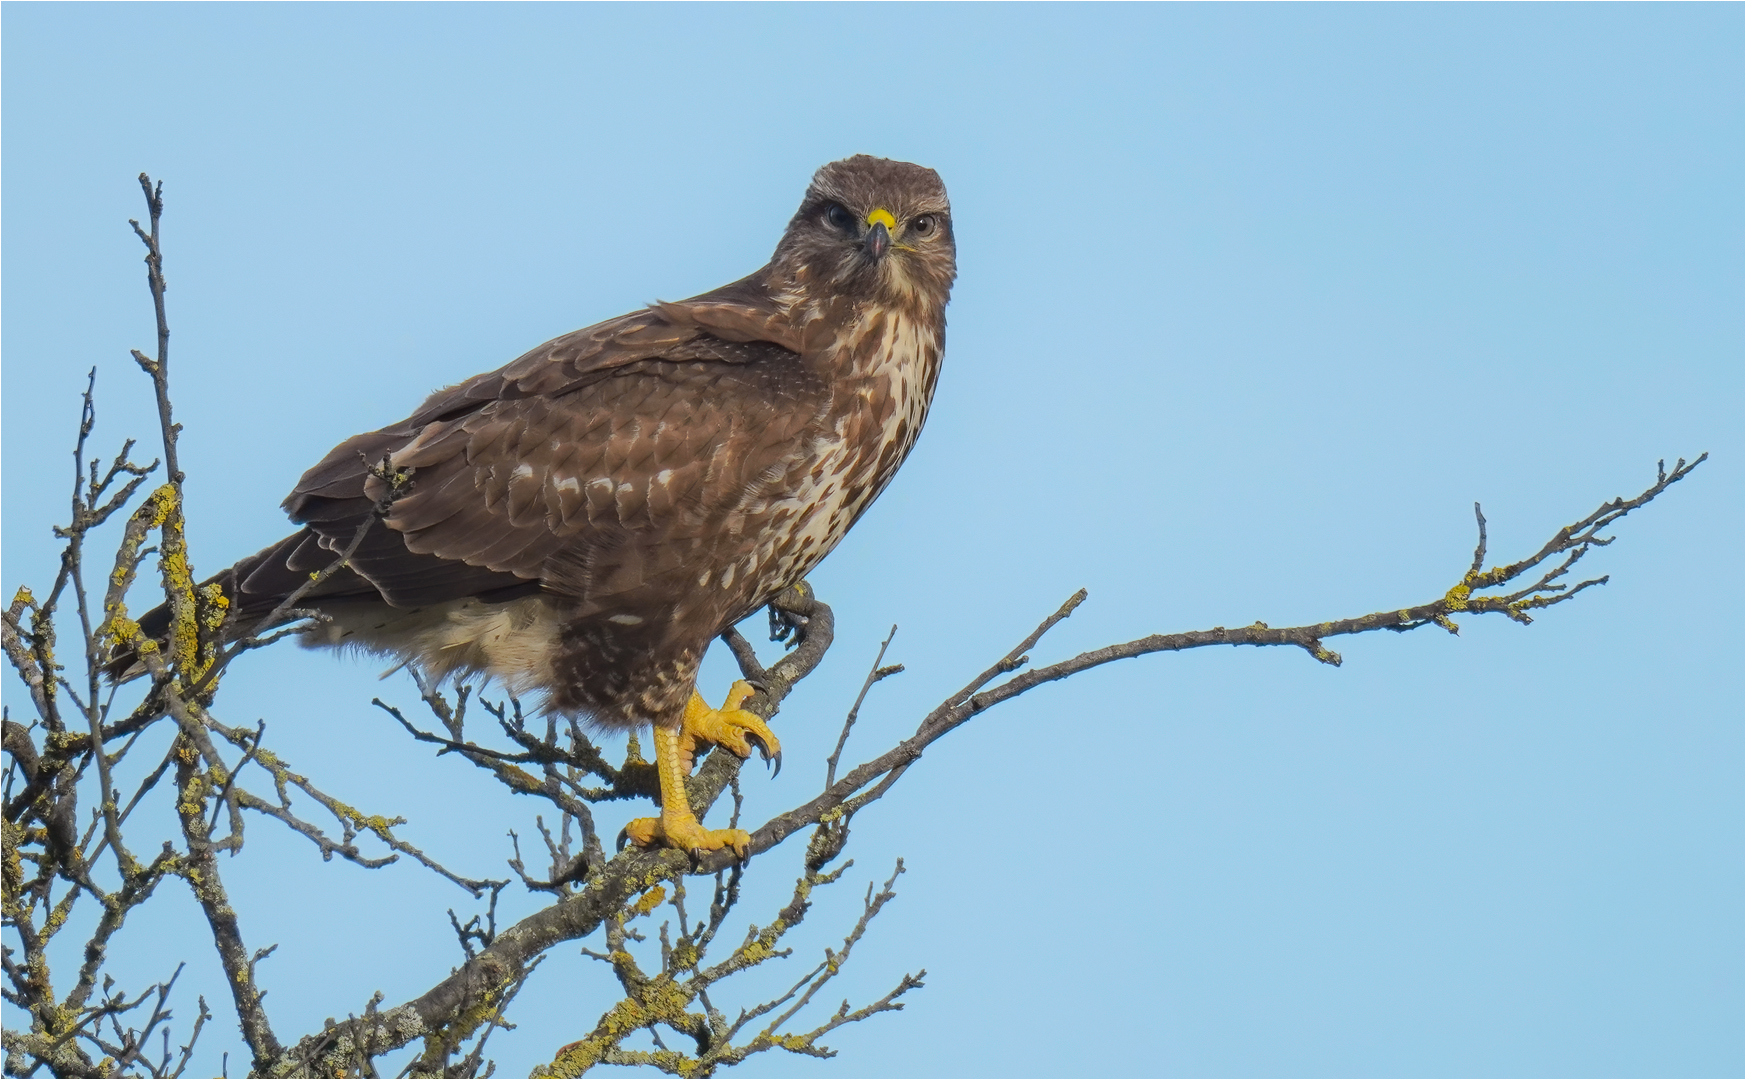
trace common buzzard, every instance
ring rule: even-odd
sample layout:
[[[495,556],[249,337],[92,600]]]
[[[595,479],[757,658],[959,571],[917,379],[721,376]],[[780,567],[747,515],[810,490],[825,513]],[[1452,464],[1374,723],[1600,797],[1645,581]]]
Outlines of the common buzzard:
[[[779,754],[779,742],[760,718],[738,707],[752,689],[736,682],[721,710],[708,707],[695,689],[700,661],[711,639],[797,583],[831,551],[892,478],[922,430],[939,371],[956,251],[947,194],[935,171],[912,164],[859,155],[819,169],[767,265],[737,282],[684,301],[663,303],[556,338],[497,370],[436,393],[406,420],[347,440],[303,476],[283,505],[301,530],[220,575],[239,628],[250,629],[345,548],[388,493],[384,460],[411,478],[342,570],[298,602],[326,616],[305,635],[312,646],[354,646],[396,658],[432,678],[477,673],[607,729],[653,724],[662,814],[632,822],[626,835],[640,845],[745,852],[747,832],[703,829],[689,808],[683,785],[700,741],[749,756],[752,740]]]

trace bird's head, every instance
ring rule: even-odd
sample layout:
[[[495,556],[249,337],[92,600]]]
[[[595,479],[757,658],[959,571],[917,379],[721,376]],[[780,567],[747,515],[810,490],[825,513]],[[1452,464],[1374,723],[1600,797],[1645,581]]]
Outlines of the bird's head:
[[[820,167],[777,247],[771,266],[784,283],[816,297],[821,288],[835,296],[904,304],[935,316],[944,308],[955,276],[955,248],[948,196],[938,174],[922,165],[858,155]]]

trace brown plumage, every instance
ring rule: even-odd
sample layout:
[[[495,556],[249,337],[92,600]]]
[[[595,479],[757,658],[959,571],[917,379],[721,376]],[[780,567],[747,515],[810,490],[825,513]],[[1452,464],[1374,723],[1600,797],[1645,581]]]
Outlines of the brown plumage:
[[[834,547],[894,475],[922,428],[938,374],[955,253],[947,194],[932,169],[859,155],[819,169],[768,265],[741,280],[683,302],[663,303],[554,339],[501,368],[435,394],[408,419],[343,442],[300,480],[284,507],[303,529],[223,574],[243,630],[344,549],[385,491],[370,469],[385,457],[412,480],[343,570],[300,603],[329,617],[307,635],[311,645],[353,645],[396,657],[434,677],[476,672],[603,726],[679,726],[710,639],[798,581]]]

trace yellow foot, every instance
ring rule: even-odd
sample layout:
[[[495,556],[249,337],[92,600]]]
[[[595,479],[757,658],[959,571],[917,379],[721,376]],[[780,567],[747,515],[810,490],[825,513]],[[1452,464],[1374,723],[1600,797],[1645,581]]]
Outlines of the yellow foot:
[[[741,860],[747,856],[751,837],[740,829],[710,830],[701,826],[690,805],[685,785],[701,743],[720,745],[743,759],[749,757],[754,743],[780,769],[781,750],[779,741],[762,719],[739,706],[755,692],[751,685],[740,680],[733,685],[721,709],[711,709],[694,690],[678,727],[655,725],[653,733],[661,795],[661,816],[631,820],[618,837],[620,849],[628,840],[641,848],[667,846],[701,854],[729,847]]]
[[[620,837],[643,849],[660,846],[680,848],[697,855],[725,848],[731,848],[739,858],[745,859],[751,838],[748,832],[738,829],[711,830],[703,828],[693,815],[686,811],[670,830],[661,818],[650,817],[633,820],[626,825]]]
[[[743,759],[749,758],[755,742],[765,761],[775,763],[772,775],[779,774],[781,763],[781,747],[778,739],[762,719],[739,706],[757,691],[748,683],[739,679],[732,686],[720,710],[710,708],[695,690],[688,702],[682,724],[680,743],[683,766],[689,773],[699,742],[722,746]]]

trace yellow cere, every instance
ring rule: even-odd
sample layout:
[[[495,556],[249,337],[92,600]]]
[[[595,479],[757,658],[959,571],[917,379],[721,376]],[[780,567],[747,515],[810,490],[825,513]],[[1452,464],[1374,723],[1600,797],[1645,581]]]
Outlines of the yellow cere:
[[[896,229],[896,222],[894,217],[886,208],[880,207],[872,211],[866,218],[866,223],[869,227],[882,222],[889,231],[895,233]]]

